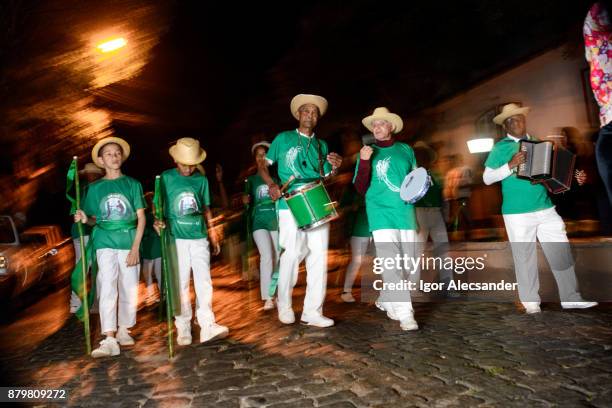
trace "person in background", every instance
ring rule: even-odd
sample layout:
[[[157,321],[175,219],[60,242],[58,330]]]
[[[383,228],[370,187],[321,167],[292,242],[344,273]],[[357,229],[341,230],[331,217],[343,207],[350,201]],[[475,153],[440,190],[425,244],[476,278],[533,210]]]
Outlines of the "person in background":
[[[146,226],[141,245],[141,253],[143,261],[142,266],[142,274],[146,285],[147,295],[145,299],[145,304],[148,305],[158,302],[161,294],[161,245],[160,238],[153,227],[154,221],[152,201],[153,199],[153,192],[146,192],[145,199],[147,205],[146,218]],[[153,274],[157,283],[158,295],[156,295],[153,283]]]
[[[274,302],[269,293],[273,270],[278,258],[278,221],[274,202],[270,198],[268,186],[261,176],[261,168],[265,166],[266,154],[270,146],[269,142],[260,142],[253,145],[251,151],[258,165],[256,173],[246,178],[245,183],[245,193],[243,197],[243,204],[250,206],[248,219],[252,222],[247,226],[252,232],[252,236],[260,256],[260,289],[261,297],[264,302],[263,310],[270,310],[274,308]],[[272,178],[278,183],[277,178]]]

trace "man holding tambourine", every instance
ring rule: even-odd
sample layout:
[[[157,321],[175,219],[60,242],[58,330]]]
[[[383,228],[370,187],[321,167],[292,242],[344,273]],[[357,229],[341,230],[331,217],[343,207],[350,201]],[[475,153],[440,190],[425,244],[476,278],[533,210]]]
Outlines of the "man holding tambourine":
[[[407,175],[417,167],[415,156],[411,147],[406,144],[395,141],[392,135],[400,132],[404,126],[401,118],[384,107],[378,107],[373,113],[362,120],[363,125],[371,131],[376,139],[375,144],[362,148],[357,162],[354,181],[355,187],[360,194],[365,195],[367,218],[375,244],[377,258],[394,258],[398,256],[415,257],[415,248],[417,224],[414,206],[403,200],[400,194],[400,188]],[[409,290],[398,291],[382,290],[376,305],[386,311],[389,318],[400,321],[401,330],[418,330],[418,325],[415,320]],[[389,268],[381,272],[384,284],[400,284],[404,279],[404,270],[400,268]]]

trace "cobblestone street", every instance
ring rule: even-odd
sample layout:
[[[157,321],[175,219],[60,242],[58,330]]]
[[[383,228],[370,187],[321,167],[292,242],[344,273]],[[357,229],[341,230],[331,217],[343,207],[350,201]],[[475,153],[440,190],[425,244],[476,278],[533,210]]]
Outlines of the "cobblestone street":
[[[276,311],[262,312],[257,287],[249,289],[235,275],[218,268],[214,272],[215,295],[214,306],[218,321],[230,327],[230,337],[200,346],[198,328],[194,326],[194,345],[177,348],[174,360],[168,362],[165,338],[165,323],[158,322],[156,310],[140,310],[137,325],[132,331],[137,343],[132,347],[123,347],[119,357],[96,360],[83,355],[82,326],[65,312],[62,304],[32,306],[30,312],[37,316],[30,325],[23,319],[2,328],[4,375],[13,385],[68,389],[70,406],[129,407],[297,407],[484,406],[612,406],[612,309],[607,305],[583,312],[562,312],[558,305],[545,304],[540,316],[523,315],[512,303],[485,303],[462,301],[414,303],[420,331],[405,332],[372,305],[360,303],[348,304],[340,302],[338,288],[331,287],[336,275],[330,274],[325,314],[336,320],[336,325],[328,329],[317,329],[298,325],[284,326],[277,320]],[[294,293],[296,312],[302,308],[303,273]],[[98,323],[95,317],[91,327],[98,333]],[[55,294],[66,299],[66,293]]]

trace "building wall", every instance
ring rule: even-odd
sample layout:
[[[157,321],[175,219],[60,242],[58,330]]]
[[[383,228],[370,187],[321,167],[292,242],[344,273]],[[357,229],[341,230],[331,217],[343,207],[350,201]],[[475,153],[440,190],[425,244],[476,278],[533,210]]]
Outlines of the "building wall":
[[[590,123],[582,80],[583,70],[588,67],[581,52],[567,52],[572,47],[565,45],[542,54],[525,63],[482,83],[471,89],[421,113],[419,120],[429,120],[425,133],[416,136],[441,147],[439,152],[441,156],[452,154],[461,154],[466,165],[470,166],[476,175],[475,182],[482,184],[481,175],[486,154],[469,154],[466,142],[476,136],[475,122],[479,116],[497,105],[509,102],[519,102],[532,108],[527,118],[527,125],[529,133],[540,138],[559,133],[560,128],[569,126],[577,128],[584,136],[595,130],[596,123]],[[499,213],[499,208],[487,208],[474,208],[476,219]],[[476,192],[485,188],[476,186]],[[476,201],[484,201],[474,197]]]

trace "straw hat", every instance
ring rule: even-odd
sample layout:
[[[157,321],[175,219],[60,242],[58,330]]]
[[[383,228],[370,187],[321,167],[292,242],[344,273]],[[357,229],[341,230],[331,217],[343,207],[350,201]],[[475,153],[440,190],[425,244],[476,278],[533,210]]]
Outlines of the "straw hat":
[[[256,143],[252,146],[251,151],[252,155],[253,154],[257,147],[262,146],[266,148],[267,149],[269,149],[270,145],[270,143],[266,141],[263,141]]]
[[[503,106],[501,113],[493,118],[493,122],[498,125],[502,125],[506,119],[512,116],[521,114],[525,115],[529,113],[530,109],[529,107],[522,107],[515,103],[511,103]]]
[[[433,164],[437,159],[437,152],[427,144],[425,142],[421,141],[417,141],[413,146],[414,151],[415,150],[420,149],[425,151],[428,153],[430,160]]]
[[[299,119],[298,111],[300,107],[306,104],[313,104],[318,107],[319,112],[320,116],[323,116],[327,110],[328,104],[327,100],[323,97],[317,95],[307,94],[299,94],[294,96],[290,104],[290,109],[295,119]]]
[[[385,120],[392,124],[393,128],[391,133],[399,133],[403,128],[403,122],[400,116],[396,114],[392,113],[385,107],[379,107],[374,110],[372,115],[368,116],[362,120],[363,125],[369,130],[373,132],[372,122],[376,120]]]
[[[99,157],[98,155],[101,148],[108,144],[113,143],[117,144],[121,147],[123,154],[123,162],[129,157],[130,153],[130,147],[128,143],[124,139],[117,137],[106,137],[97,142],[93,147],[91,156],[94,164],[99,167],[103,167],[99,162]]]
[[[79,171],[79,174],[104,174],[104,171],[99,167],[93,163],[90,162],[85,164],[84,168]]]
[[[206,152],[201,148],[198,140],[191,138],[182,138],[177,140],[176,144],[169,148],[169,153],[175,161],[177,163],[188,165],[197,165],[206,159]]]

